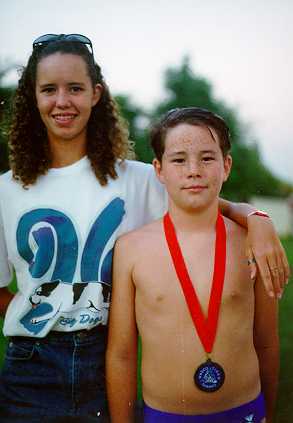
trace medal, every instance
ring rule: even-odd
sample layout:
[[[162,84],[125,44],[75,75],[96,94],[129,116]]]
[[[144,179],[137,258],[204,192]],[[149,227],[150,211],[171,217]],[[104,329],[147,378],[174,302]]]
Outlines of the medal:
[[[197,387],[201,390],[208,392],[213,392],[218,390],[223,385],[225,378],[225,374],[223,368],[219,364],[214,362],[209,358],[208,358],[206,362],[200,365],[197,369],[194,375],[194,382]]]
[[[214,265],[213,280],[209,302],[207,319],[203,314],[202,309],[188,273],[176,234],[174,226],[168,213],[163,218],[165,235],[168,246],[175,270],[180,283],[196,330],[203,346],[207,354],[211,353],[213,346],[217,329],[218,319],[225,275],[226,257],[226,229],[222,215],[218,213],[216,225],[216,236]],[[200,365],[196,370],[194,376],[194,384],[201,390],[207,392],[214,392],[221,388],[225,379],[225,374],[224,370],[219,364],[214,362],[208,357],[207,361]]]

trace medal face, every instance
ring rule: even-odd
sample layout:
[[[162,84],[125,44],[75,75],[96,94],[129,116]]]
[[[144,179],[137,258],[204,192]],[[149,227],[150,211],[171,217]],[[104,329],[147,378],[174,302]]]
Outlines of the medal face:
[[[194,375],[194,381],[196,386],[201,390],[207,392],[213,392],[219,390],[223,384],[225,379],[225,374],[223,368],[219,364],[214,362],[209,358],[207,361],[198,367]]]

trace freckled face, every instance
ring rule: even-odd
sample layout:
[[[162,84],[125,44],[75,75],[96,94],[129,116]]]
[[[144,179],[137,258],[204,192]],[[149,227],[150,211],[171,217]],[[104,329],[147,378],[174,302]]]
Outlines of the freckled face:
[[[92,107],[99,101],[101,94],[101,87],[98,83],[94,88],[87,72],[87,67],[82,57],[72,54],[67,54],[55,53],[42,59],[37,66],[36,88],[35,88],[37,104],[42,121],[46,127],[50,143],[74,140],[79,143],[86,144],[86,130]]]
[[[223,182],[228,178],[231,166],[232,160],[229,155],[224,158],[221,151],[217,135],[213,129],[211,129],[213,137],[207,127],[182,123],[168,130],[165,140],[165,149],[161,163],[155,159],[154,164],[157,175],[160,181],[165,185],[169,195],[169,204],[187,210],[191,210],[208,208],[217,202]]]

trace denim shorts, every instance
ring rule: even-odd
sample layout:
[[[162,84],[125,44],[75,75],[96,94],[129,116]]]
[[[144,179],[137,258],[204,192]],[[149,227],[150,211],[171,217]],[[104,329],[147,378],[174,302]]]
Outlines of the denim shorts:
[[[107,336],[107,329],[103,326],[99,326],[89,331],[84,330],[70,333],[51,332],[45,338],[41,339],[22,337],[13,337],[9,339],[4,364],[0,376],[0,423],[6,423],[71,422],[89,423],[94,422],[104,423],[108,421],[107,414],[105,379],[105,355]]]

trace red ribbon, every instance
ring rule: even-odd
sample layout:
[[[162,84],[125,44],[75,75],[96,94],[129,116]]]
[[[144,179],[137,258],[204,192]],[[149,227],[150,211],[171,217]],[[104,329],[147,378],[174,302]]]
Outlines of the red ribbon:
[[[206,352],[210,353],[212,350],[216,334],[220,307],[225,276],[226,256],[226,230],[224,220],[219,212],[216,223],[216,232],[215,253],[213,279],[209,301],[207,318],[205,318],[202,309],[188,273],[176,234],[174,226],[168,213],[163,218],[165,235],[177,276],[179,280],[195,327],[202,344]]]

